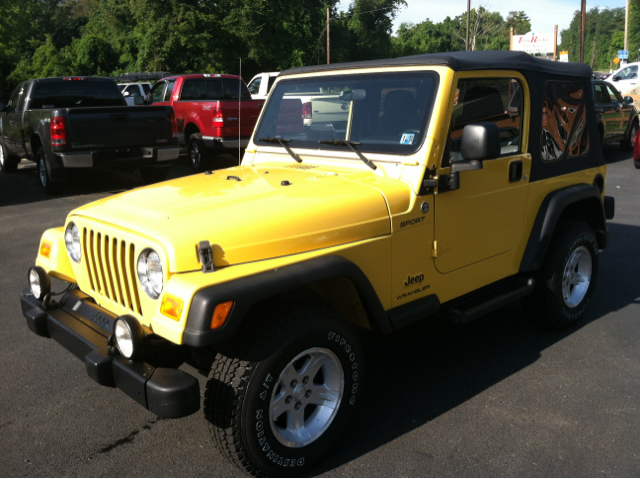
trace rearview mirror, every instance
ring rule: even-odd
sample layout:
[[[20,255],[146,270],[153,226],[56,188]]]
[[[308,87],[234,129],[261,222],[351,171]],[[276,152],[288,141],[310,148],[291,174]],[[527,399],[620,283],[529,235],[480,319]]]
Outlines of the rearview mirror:
[[[366,91],[363,89],[355,89],[353,90],[345,91],[341,92],[339,96],[340,100],[345,101],[358,101],[366,99]]]
[[[139,96],[135,96],[137,97],[133,97],[134,103],[136,106],[144,105],[145,101],[143,97]]]

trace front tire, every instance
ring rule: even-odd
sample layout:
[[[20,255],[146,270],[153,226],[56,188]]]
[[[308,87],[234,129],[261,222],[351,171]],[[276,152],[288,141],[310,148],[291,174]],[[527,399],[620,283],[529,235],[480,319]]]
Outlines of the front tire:
[[[214,361],[205,394],[205,412],[213,438],[222,452],[242,470],[258,476],[297,476],[320,461],[343,435],[355,414],[360,402],[363,354],[358,337],[332,310],[307,306],[280,317],[263,330],[217,355]]]
[[[575,220],[568,220],[559,225],[557,233],[552,240],[544,263],[536,278],[536,286],[534,292],[522,300],[525,311],[532,320],[546,328],[558,330],[572,326],[582,318],[591,300],[598,273],[598,255],[599,247],[593,229],[586,223]]]

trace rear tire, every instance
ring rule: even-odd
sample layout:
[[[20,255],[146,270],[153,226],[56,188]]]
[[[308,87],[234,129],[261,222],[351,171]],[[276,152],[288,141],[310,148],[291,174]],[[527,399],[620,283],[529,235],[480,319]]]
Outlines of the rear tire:
[[[634,147],[635,137],[638,132],[638,123],[634,121],[631,126],[629,132],[628,137],[620,142],[620,146],[623,151],[632,151]]]
[[[227,345],[215,358],[205,391],[204,410],[214,440],[223,454],[242,470],[257,476],[298,476],[321,460],[342,438],[353,418],[361,401],[361,390],[363,354],[359,339],[353,330],[332,311],[321,307],[308,306],[289,311],[265,327]]]
[[[12,159],[8,153],[2,141],[0,139],[0,170],[5,173],[11,173],[16,171],[18,166],[19,161]]]
[[[640,169],[640,160],[634,159],[634,165],[636,169]]]
[[[545,328],[557,330],[572,326],[582,318],[591,300],[598,273],[598,255],[599,247],[593,229],[586,223],[575,220],[568,220],[559,225],[550,245],[543,266],[536,276],[536,285],[533,293],[523,299],[523,306],[528,317]]]
[[[202,172],[209,166],[210,154],[207,149],[202,140],[201,135],[197,134],[192,134],[189,139],[188,146],[188,155],[191,166],[194,172]]]
[[[51,180],[50,172],[46,162],[45,155],[43,147],[39,147],[36,154],[36,159],[39,182],[43,192],[47,195],[51,195],[57,193],[59,189],[59,185]]]
[[[146,184],[151,184],[166,181],[170,167],[141,167],[140,172],[143,179]]]

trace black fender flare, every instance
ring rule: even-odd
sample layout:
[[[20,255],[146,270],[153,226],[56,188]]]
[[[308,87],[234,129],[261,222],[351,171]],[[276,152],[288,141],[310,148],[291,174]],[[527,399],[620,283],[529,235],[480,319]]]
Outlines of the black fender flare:
[[[558,222],[563,212],[569,206],[583,201],[589,215],[589,223],[594,227],[600,248],[604,249],[608,244],[608,235],[602,198],[600,189],[596,185],[578,184],[556,190],[548,194],[542,202],[532,228],[530,235],[520,266],[520,272],[531,272],[539,269],[542,265]]]
[[[230,339],[236,332],[247,312],[257,303],[284,292],[291,291],[318,281],[333,278],[348,278],[353,282],[373,327],[385,335],[393,331],[389,319],[373,287],[367,277],[357,265],[342,256],[329,255],[309,260],[204,288],[195,293],[189,312],[183,338],[183,343],[193,347],[204,347]],[[228,317],[222,327],[214,330],[209,329],[215,306],[228,301],[234,302]]]

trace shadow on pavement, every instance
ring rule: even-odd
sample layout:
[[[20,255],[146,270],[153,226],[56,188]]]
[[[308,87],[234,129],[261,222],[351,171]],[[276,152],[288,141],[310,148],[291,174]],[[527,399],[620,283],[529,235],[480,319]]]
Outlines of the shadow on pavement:
[[[424,425],[530,365],[539,359],[542,351],[591,323],[632,303],[640,303],[640,281],[623,281],[622,278],[636,278],[640,267],[640,256],[633,253],[640,242],[640,227],[610,223],[611,245],[600,257],[600,271],[594,296],[586,318],[576,327],[557,332],[544,331],[527,321],[521,305],[517,301],[465,326],[456,325],[438,317],[405,329],[389,337],[365,341],[367,348],[366,366],[367,377],[363,407],[351,431],[338,448],[318,467],[309,472],[313,475],[322,474],[368,453]]]

